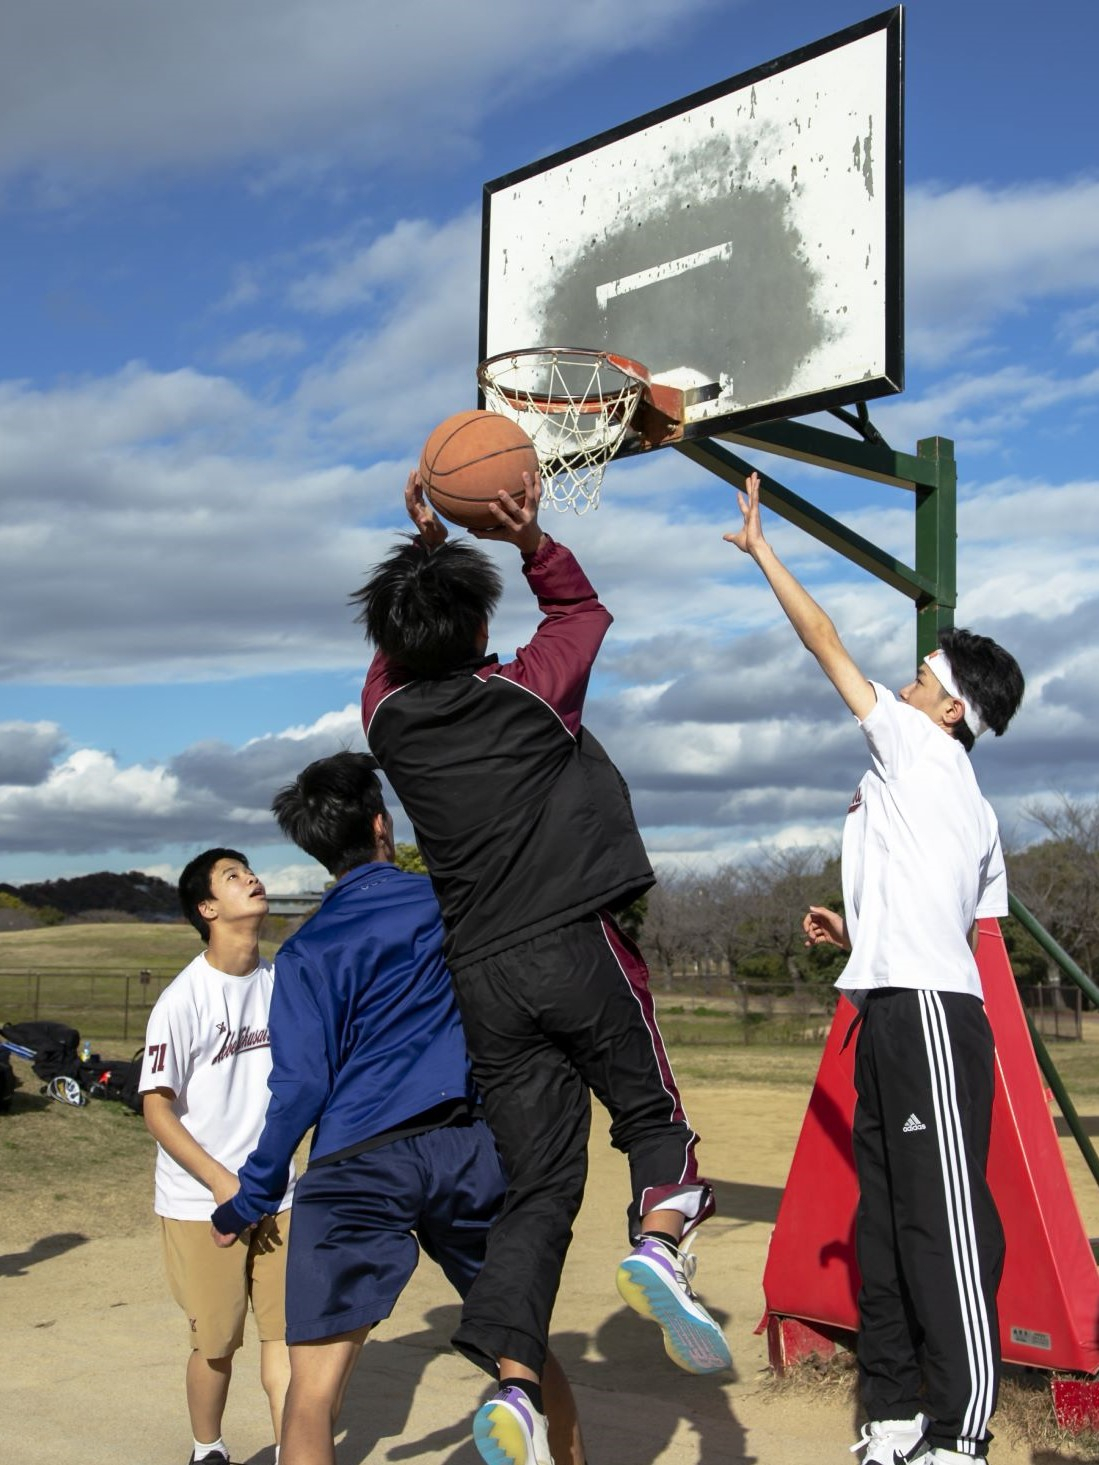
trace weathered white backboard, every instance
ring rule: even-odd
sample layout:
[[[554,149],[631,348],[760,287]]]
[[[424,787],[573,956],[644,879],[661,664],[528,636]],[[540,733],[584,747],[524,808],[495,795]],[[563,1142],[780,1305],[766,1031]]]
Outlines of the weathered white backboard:
[[[608,350],[644,363],[656,380],[690,388],[684,436],[693,437],[892,394],[903,387],[903,14],[898,7],[487,184],[484,194],[480,354],[483,358],[514,349],[550,345]]]

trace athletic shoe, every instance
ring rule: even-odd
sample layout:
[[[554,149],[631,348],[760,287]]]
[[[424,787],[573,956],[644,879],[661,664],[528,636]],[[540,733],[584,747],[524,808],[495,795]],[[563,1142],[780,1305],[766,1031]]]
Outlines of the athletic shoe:
[[[219,1450],[211,1454],[205,1455],[200,1461],[196,1462],[196,1458],[193,1453],[189,1465],[231,1465],[228,1456]]]
[[[927,1429],[930,1422],[927,1416],[921,1413],[910,1419],[873,1421],[863,1425],[860,1439],[849,1448],[852,1454],[865,1449],[862,1465],[902,1465],[908,1461],[919,1461],[919,1465],[929,1465],[933,1457],[924,1443]]]
[[[473,1435],[476,1446],[487,1465],[553,1465],[548,1442],[546,1418],[534,1408],[528,1395],[519,1388],[509,1386],[502,1389],[477,1411],[473,1423]]]
[[[971,1465],[975,1458],[973,1455],[964,1455],[960,1452],[939,1448],[933,1449],[919,1461],[919,1465]]]
[[[619,1265],[616,1277],[617,1290],[625,1302],[640,1315],[656,1321],[663,1331],[665,1351],[678,1367],[695,1374],[709,1374],[731,1366],[731,1354],[721,1329],[695,1296],[689,1285],[696,1268],[696,1259],[693,1254],[677,1250],[657,1240],[645,1237]]]

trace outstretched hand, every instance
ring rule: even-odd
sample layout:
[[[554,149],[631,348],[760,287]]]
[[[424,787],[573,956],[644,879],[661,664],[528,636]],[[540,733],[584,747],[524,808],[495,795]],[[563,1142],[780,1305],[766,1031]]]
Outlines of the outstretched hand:
[[[437,517],[434,510],[425,498],[422,483],[418,469],[413,469],[409,475],[404,492],[406,510],[417,530],[421,540],[427,548],[432,548],[444,542],[447,538],[447,528]]]
[[[538,523],[538,513],[541,490],[540,479],[524,471],[522,478],[525,491],[524,500],[521,506],[504,490],[499,491],[497,501],[488,505],[497,525],[493,528],[470,530],[471,534],[478,539],[501,540],[515,544],[523,554],[532,554],[537,550],[545,536]]]
[[[738,490],[737,501],[743,517],[743,523],[740,530],[723,534],[724,540],[733,544],[746,554],[754,554],[759,547],[766,544],[761,525],[759,501],[760,481],[759,474],[754,471],[747,476],[743,493]]]

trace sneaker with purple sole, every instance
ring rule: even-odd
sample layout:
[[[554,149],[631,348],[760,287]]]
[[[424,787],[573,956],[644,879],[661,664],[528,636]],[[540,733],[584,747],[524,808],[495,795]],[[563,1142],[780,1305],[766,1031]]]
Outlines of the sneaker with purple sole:
[[[487,1465],[553,1465],[548,1442],[546,1418],[534,1408],[529,1397],[520,1388],[506,1387],[500,1390],[476,1412],[473,1423],[474,1442]]]
[[[696,1257],[650,1238],[644,1238],[619,1265],[616,1278],[618,1292],[626,1303],[641,1316],[655,1320],[663,1331],[665,1351],[678,1367],[695,1374],[715,1373],[731,1366],[730,1350],[720,1327],[693,1293],[690,1284],[696,1265]]]

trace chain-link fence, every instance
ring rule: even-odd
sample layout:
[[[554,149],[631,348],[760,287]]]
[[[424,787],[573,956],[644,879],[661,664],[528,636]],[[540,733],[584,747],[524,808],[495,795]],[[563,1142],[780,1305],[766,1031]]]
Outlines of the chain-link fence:
[[[140,969],[127,971],[102,969],[80,973],[45,968],[0,973],[0,1023],[46,1019],[67,1023],[89,1039],[141,1040],[153,1003],[179,970]]]
[[[1019,986],[1020,996],[1036,1028],[1044,1038],[1079,1041],[1083,1039],[1084,993],[1077,987],[1067,983],[1063,985],[1039,985]]]
[[[654,982],[659,1021],[666,1038],[671,1043],[822,1044],[829,1030],[838,998],[835,988],[825,984],[738,982],[723,974],[660,975]],[[65,1022],[92,1040],[141,1041],[152,1005],[176,973],[176,969],[100,970],[80,972],[44,969],[0,973],[0,1023],[45,1019]],[[1021,998],[1042,1036],[1062,1040],[1081,1040],[1083,996],[1076,987],[1020,987]]]

